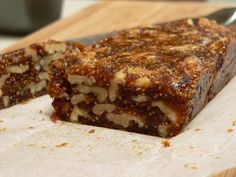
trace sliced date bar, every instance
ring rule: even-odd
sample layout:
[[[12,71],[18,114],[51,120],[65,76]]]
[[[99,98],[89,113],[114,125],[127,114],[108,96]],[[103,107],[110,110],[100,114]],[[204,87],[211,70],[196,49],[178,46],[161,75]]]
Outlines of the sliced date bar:
[[[73,58],[64,58],[53,63],[48,90],[49,94],[54,98],[53,105],[55,110],[54,118],[75,122],[136,132],[163,137],[170,137],[178,134],[187,124],[224,86],[234,75],[236,71],[236,41],[235,34],[226,28],[206,19],[199,19],[196,23],[189,19],[160,24],[160,25],[145,27],[139,27],[122,31],[96,43],[86,48],[83,52],[79,53]]]
[[[48,75],[49,67],[50,63],[62,57],[63,54],[70,54],[74,52],[77,53],[80,51],[81,46],[78,44],[66,43],[51,40],[47,42],[37,43],[33,44],[25,48],[20,49],[10,52],[4,54],[0,56],[0,109],[8,107],[25,101],[31,98],[39,96],[47,93],[47,84],[49,79]]]

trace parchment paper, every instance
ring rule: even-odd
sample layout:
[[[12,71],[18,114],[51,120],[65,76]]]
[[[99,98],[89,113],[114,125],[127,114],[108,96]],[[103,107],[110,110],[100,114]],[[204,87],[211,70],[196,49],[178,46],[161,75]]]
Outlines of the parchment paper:
[[[203,177],[207,177],[221,170],[236,166],[236,77],[205,107],[205,108],[189,125],[183,133],[171,139],[167,140],[161,138],[132,133],[90,126],[68,123],[58,121],[55,123],[51,122],[49,116],[52,111],[50,96],[44,96],[31,101],[29,103],[19,105],[0,111],[0,177],[110,177]]]

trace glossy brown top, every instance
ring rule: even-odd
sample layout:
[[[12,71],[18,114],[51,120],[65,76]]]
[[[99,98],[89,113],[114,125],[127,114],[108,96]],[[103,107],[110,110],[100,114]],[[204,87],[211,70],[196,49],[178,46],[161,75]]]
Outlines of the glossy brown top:
[[[140,87],[144,90],[152,88],[159,88],[159,90],[165,90],[165,94],[178,95],[189,98],[195,93],[197,84],[207,72],[216,72],[218,68],[222,65],[223,57],[226,53],[228,44],[235,39],[235,35],[231,31],[226,28],[206,19],[200,19],[195,22],[189,19],[165,23],[156,26],[146,27],[139,27],[122,31],[85,49],[85,53],[80,53],[77,57],[81,60],[78,65],[74,65],[68,68],[68,73],[73,74],[79,74],[88,73],[85,75],[93,75],[100,80],[99,85],[109,84],[111,78],[119,71],[125,72],[125,84],[129,87]],[[137,84],[137,80],[141,78],[146,84]],[[82,61],[83,66],[79,65]]]

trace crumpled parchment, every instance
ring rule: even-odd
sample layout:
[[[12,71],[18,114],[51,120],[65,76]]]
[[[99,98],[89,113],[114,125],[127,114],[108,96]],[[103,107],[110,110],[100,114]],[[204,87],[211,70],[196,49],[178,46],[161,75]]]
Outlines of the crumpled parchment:
[[[0,111],[0,177],[31,177],[33,176],[42,177],[142,177],[147,176],[154,177],[207,177],[224,169],[236,166],[236,76],[204,109],[186,128],[184,132],[177,136],[168,140],[156,137],[121,131],[64,122],[58,121],[54,124],[50,119],[50,115],[52,111],[50,96],[44,96],[33,100],[25,104],[19,105],[6,109]]]

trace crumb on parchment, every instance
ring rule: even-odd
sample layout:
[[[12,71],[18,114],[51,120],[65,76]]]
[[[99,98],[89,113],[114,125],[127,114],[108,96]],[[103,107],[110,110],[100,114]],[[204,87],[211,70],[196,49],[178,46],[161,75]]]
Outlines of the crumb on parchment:
[[[228,128],[227,131],[228,133],[232,133],[233,131],[233,129],[232,128]]]
[[[236,126],[236,120],[232,120],[232,126]]]
[[[138,155],[142,155],[144,153],[140,151],[139,153],[138,151]]]
[[[171,142],[168,140],[165,140],[161,141],[161,142],[164,148],[165,147],[166,148],[171,146]]]
[[[91,129],[88,133],[90,134],[95,133],[95,129]]]
[[[62,143],[57,145],[54,147],[61,148],[59,147],[64,147],[68,145],[68,143]]]
[[[193,170],[197,170],[199,168],[196,166],[191,166],[192,171]]]
[[[54,150],[54,148],[59,148],[64,147],[68,145],[68,143],[60,143],[62,144],[58,144],[53,147],[51,147],[48,145],[42,145],[32,144],[28,144],[28,147],[38,147],[44,149],[49,148],[50,150]]]
[[[30,147],[37,146],[35,144],[31,144],[27,145]]]
[[[138,140],[135,139],[130,142],[134,143],[138,143]]]
[[[95,148],[90,144],[89,144],[86,146],[88,151],[90,152]]]
[[[199,169],[197,165],[195,164],[197,163],[187,163],[183,166],[186,168],[188,168],[192,170],[196,170]]]
[[[195,131],[201,131],[203,129],[197,128],[196,127]]]

